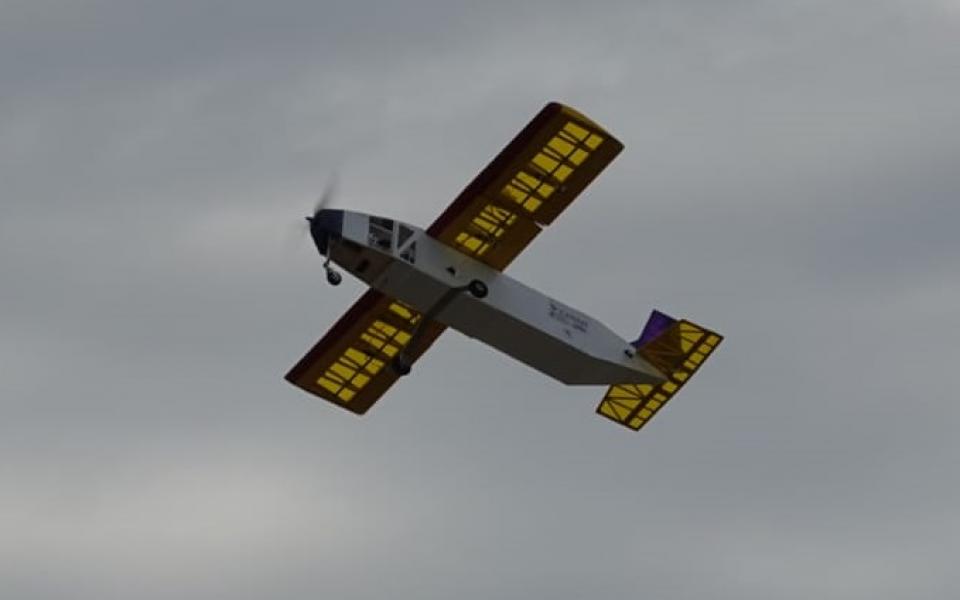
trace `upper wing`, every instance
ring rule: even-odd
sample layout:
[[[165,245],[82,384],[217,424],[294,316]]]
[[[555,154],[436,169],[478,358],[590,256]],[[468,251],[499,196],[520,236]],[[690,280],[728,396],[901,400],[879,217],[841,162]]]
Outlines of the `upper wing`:
[[[500,271],[507,266],[539,232],[542,225],[550,224],[616,156],[624,146],[597,124],[573,109],[558,103],[548,103],[533,119],[461,193],[427,230],[432,237]]]
[[[372,289],[366,292],[337,322],[324,336],[286,375],[286,379],[302,389],[358,414],[365,413],[399,377],[389,365],[391,359],[408,345],[422,318],[421,314],[399,301]],[[434,321],[423,323],[416,344],[406,352],[406,359],[412,363],[426,350],[446,327]]]

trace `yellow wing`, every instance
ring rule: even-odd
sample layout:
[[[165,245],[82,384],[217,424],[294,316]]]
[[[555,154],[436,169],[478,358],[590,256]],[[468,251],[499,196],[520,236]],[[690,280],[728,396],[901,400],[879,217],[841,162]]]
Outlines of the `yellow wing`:
[[[461,193],[427,230],[430,235],[452,247],[498,270],[504,269],[540,231],[542,225],[550,224],[576,197],[623,149],[623,145],[597,124],[573,109],[558,103],[549,103],[533,119]]]
[[[358,414],[365,413],[399,377],[390,366],[391,359],[407,346],[423,316],[405,304],[372,289],[366,292],[338,321],[324,336],[286,375],[286,379],[302,389]],[[424,322],[417,340],[405,353],[406,360],[412,363],[429,347],[446,327],[434,321]]]
[[[667,376],[667,381],[658,385],[640,384],[618,384],[610,387],[597,409],[597,413],[637,431],[650,420],[679,390],[689,380],[716,348],[723,339],[719,334],[686,320],[679,320],[660,336],[637,352]]]

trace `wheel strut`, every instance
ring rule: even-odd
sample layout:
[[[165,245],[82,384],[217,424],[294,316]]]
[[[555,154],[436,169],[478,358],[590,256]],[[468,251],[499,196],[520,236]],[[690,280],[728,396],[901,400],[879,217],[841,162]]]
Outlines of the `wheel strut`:
[[[391,368],[400,376],[407,375],[411,369],[411,361],[406,358],[410,355],[422,336],[422,328],[428,322],[432,321],[437,314],[453,301],[457,294],[467,291],[473,296],[478,299],[486,297],[489,291],[487,285],[479,279],[473,279],[467,285],[448,289],[433,306],[423,314],[415,327],[407,344],[391,361]]]

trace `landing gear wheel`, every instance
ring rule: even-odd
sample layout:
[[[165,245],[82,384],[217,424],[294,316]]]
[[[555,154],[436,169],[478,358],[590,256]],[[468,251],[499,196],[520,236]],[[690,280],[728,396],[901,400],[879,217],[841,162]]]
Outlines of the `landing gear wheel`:
[[[405,360],[398,356],[391,359],[391,367],[397,375],[404,376],[410,373],[411,369],[411,365]]]
[[[327,272],[326,277],[327,280],[330,285],[336,286],[340,284],[342,280],[341,274],[335,271],[331,270]]]
[[[486,284],[480,280],[474,279],[468,284],[467,289],[474,297],[479,299],[487,296],[488,292],[488,288]]]

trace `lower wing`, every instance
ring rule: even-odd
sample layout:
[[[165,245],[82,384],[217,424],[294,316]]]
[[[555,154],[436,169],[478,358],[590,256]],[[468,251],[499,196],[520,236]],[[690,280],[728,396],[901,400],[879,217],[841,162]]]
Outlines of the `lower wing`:
[[[410,365],[421,356],[446,327],[435,321],[424,321],[421,314],[404,303],[371,289],[365,292],[324,336],[285,376],[288,381],[304,390],[358,414],[364,414],[400,377],[391,362],[402,356],[404,363]]]

